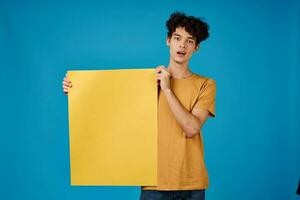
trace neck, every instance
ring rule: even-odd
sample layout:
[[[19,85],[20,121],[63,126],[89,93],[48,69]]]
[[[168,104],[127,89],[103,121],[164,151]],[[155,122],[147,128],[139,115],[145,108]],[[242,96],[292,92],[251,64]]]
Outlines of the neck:
[[[185,78],[189,77],[192,73],[189,68],[188,65],[188,63],[178,63],[174,61],[171,58],[169,64],[167,68],[168,68],[168,71],[171,75],[171,77],[179,79]]]

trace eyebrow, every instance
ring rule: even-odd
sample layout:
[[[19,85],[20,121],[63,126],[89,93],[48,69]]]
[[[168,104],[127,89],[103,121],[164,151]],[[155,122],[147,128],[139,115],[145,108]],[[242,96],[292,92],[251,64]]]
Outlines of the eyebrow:
[[[175,36],[183,37],[181,35],[177,33],[173,33],[174,37]],[[196,40],[193,38],[193,37],[189,36],[188,39]]]

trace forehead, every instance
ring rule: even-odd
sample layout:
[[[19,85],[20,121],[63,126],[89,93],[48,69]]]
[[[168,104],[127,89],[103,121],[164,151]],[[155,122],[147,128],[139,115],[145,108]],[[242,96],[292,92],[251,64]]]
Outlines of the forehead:
[[[185,28],[181,27],[177,27],[173,33],[173,35],[176,34],[174,35],[179,35],[185,38],[189,38],[193,39],[194,37],[185,30]]]

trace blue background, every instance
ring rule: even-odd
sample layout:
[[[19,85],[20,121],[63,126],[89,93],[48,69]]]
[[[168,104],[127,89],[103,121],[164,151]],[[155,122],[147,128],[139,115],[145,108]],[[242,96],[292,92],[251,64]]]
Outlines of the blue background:
[[[210,186],[206,193],[207,200],[248,200],[257,199],[288,200],[299,199],[295,193],[300,175],[300,127],[298,117],[300,113],[299,78],[300,54],[299,34],[300,2],[296,0],[224,1],[220,0],[204,1],[143,1],[110,1],[106,2],[96,1],[75,2],[71,1],[0,1],[0,85],[1,89],[0,106],[1,139],[0,144],[1,159],[0,170],[0,199],[73,199],[112,199],[133,200],[139,198],[140,187],[70,187],[67,98],[62,92],[61,83],[67,69],[76,69],[151,68],[161,64],[167,65],[169,57],[168,49],[165,43],[166,31],[165,22],[173,11],[182,11],[188,14],[203,17],[210,25],[210,38],[202,43],[200,51],[194,55],[190,64],[192,71],[215,79],[217,83],[217,117],[207,121],[203,131],[205,143],[205,158],[210,178]]]

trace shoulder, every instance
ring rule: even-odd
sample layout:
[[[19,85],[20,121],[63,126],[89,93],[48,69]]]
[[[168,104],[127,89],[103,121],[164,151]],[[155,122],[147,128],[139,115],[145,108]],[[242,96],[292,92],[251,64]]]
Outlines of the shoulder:
[[[199,86],[201,87],[212,86],[216,86],[216,81],[213,79],[209,77],[205,76],[195,73],[194,74],[194,83]]]

